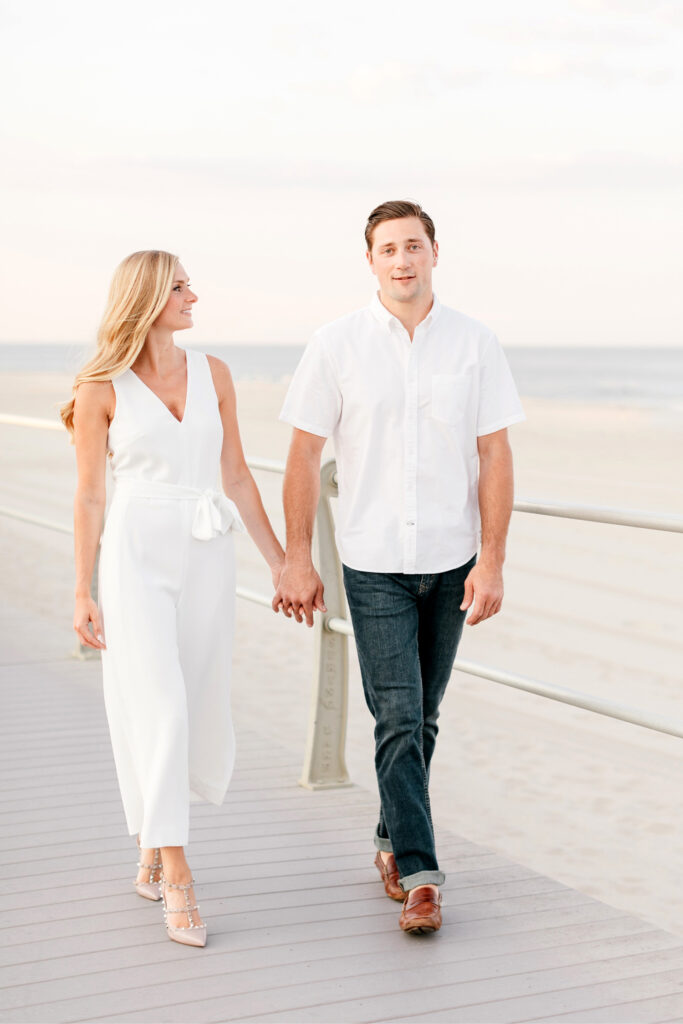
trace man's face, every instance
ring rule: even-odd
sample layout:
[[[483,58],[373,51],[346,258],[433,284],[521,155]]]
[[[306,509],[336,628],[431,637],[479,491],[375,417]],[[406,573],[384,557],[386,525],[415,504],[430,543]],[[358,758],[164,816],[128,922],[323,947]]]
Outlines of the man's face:
[[[432,270],[437,265],[438,253],[438,243],[432,245],[420,219],[413,216],[381,222],[374,230],[371,250],[366,254],[373,273],[377,276],[381,294],[392,300],[400,302],[411,302],[431,294],[432,284]]]

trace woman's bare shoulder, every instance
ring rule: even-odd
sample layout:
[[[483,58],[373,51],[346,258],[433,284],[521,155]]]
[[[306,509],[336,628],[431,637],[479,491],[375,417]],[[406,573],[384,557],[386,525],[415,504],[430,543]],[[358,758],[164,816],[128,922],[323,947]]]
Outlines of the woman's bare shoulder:
[[[222,402],[224,398],[229,397],[233,392],[233,382],[231,373],[227,364],[219,358],[207,354],[207,358],[211,372],[214,385],[219,401]]]
[[[78,385],[75,395],[75,408],[86,413],[93,413],[104,412],[111,418],[115,405],[115,393],[112,381],[84,381]]]

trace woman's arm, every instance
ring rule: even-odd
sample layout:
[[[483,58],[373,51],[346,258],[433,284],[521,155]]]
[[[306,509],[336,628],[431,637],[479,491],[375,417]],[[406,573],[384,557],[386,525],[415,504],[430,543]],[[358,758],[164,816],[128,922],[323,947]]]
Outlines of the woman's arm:
[[[277,586],[284,559],[284,552],[273,530],[262,503],[258,489],[244,457],[237,419],[235,390],[230,372],[226,364],[214,357],[208,357],[218,398],[224,434],[221,462],[222,483],[227,496],[234,501],[249,533],[271,570],[274,588]]]
[[[91,584],[105,507],[105,473],[107,436],[115,399],[111,382],[80,384],[76,394],[74,413],[74,432],[78,477],[74,506],[75,571],[76,576],[74,626],[81,643],[96,649],[104,649],[105,645],[99,611],[91,595]]]

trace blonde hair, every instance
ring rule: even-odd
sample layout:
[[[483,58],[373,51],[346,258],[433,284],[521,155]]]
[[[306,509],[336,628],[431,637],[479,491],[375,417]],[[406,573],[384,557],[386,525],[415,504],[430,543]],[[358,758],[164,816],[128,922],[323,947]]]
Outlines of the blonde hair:
[[[96,353],[77,375],[74,382],[72,398],[60,408],[61,418],[68,431],[73,435],[74,402],[77,389],[81,383],[109,381],[118,376],[134,363],[143,347],[148,332],[165,307],[170,295],[178,260],[177,256],[163,250],[146,250],[132,253],[120,263],[113,276],[106,308],[98,331]]]

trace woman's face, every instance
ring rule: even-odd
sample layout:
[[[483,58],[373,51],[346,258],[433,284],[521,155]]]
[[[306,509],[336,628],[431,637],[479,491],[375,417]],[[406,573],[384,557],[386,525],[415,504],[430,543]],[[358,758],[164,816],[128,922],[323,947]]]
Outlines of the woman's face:
[[[170,296],[166,305],[157,320],[155,326],[162,327],[172,332],[189,328],[193,326],[192,313],[192,306],[197,300],[197,295],[189,288],[189,278],[182,264],[178,261]]]

